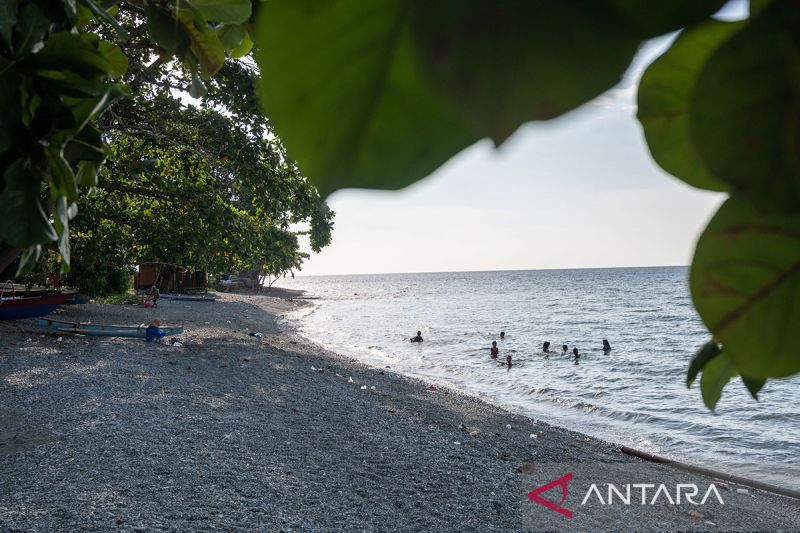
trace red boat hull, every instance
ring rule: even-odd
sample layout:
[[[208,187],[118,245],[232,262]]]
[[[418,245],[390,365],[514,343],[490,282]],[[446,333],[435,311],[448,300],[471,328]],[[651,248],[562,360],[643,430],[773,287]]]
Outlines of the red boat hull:
[[[44,316],[49,314],[61,305],[68,301],[73,295],[69,294],[57,294],[40,296],[4,298],[0,299],[0,320],[12,320],[35,317]]]

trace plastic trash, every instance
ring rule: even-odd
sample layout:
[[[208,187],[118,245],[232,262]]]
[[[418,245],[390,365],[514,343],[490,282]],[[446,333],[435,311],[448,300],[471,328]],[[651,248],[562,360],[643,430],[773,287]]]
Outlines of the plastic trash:
[[[436,384],[432,384],[428,386],[428,390],[431,391],[437,391],[438,389],[437,385]]]
[[[398,410],[394,408],[390,408],[389,410],[388,408],[388,413],[391,414],[395,414],[397,411]]]
[[[458,441],[453,441],[453,444],[455,445],[459,445],[462,443]]]
[[[371,390],[376,390],[376,387],[375,386],[371,386],[370,389]]]
[[[311,369],[312,371],[316,371],[317,370],[312,364]]]
[[[248,334],[258,339],[261,339],[263,336],[264,335],[260,332],[249,332]]]
[[[349,377],[348,379],[348,383],[354,383],[353,379],[351,378],[353,377]]]
[[[739,494],[749,494],[749,493],[748,489],[741,488],[737,488],[736,491]]]
[[[479,431],[478,430],[474,430],[470,432],[469,433],[470,437],[477,437],[479,435]]]
[[[512,429],[512,428],[511,424],[507,424],[506,427],[506,429]]]
[[[367,386],[366,385],[362,385],[361,388],[361,390],[366,390],[367,388]]]
[[[57,342],[61,342],[63,341],[63,337],[58,337]]]
[[[538,437],[537,435],[532,433],[531,435],[530,433],[530,438],[535,439],[539,438]]]

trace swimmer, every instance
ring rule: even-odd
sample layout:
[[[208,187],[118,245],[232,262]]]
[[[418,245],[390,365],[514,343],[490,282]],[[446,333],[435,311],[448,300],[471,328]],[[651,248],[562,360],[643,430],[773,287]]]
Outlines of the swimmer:
[[[572,351],[573,354],[576,362],[577,361],[581,358],[579,357],[581,357],[577,348],[575,346]]]
[[[568,352],[568,347],[565,343],[563,346],[562,344],[562,353],[565,354]]]
[[[543,350],[542,348],[543,353],[549,353],[550,342],[548,341],[547,341],[543,343]]]
[[[419,342],[423,342],[423,339],[421,335],[421,331],[418,331],[416,336],[409,339],[410,342],[414,343]]]
[[[497,347],[497,343],[496,341],[492,341],[492,346],[490,352],[490,357],[493,359],[497,359],[499,354],[499,350]]]
[[[609,340],[603,339],[602,342],[603,346],[603,350],[606,355],[612,350],[612,348],[608,341]]]
[[[505,337],[505,333],[506,332],[502,331],[500,333],[500,338],[502,341]]]
[[[506,365],[509,370],[512,366],[512,358],[509,354],[506,358]]]

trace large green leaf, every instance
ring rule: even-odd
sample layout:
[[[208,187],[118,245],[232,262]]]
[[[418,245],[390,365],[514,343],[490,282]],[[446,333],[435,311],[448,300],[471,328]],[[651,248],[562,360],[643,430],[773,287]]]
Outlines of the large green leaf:
[[[724,347],[724,354],[732,360],[741,373],[754,379],[787,376],[800,371],[800,355],[795,346],[795,338],[800,326],[800,215],[787,215],[772,211],[758,211],[732,197],[721,207],[699,240],[691,270],[690,283],[694,303],[707,326]]]
[[[773,3],[759,12],[747,25],[718,48],[706,62],[696,82],[690,108],[690,131],[692,142],[712,174],[728,184],[733,191],[762,208],[800,212],[800,82],[798,76],[798,59],[800,55],[800,11],[795,3],[782,1]]]
[[[189,38],[185,28],[178,21],[165,11],[158,7],[148,4],[145,8],[146,23],[150,37],[156,44],[168,52],[173,54],[177,49],[182,41],[188,42]]]
[[[400,188],[426,176],[450,157],[479,138],[422,76],[412,44],[405,3],[395,1],[385,2],[292,0],[265,3],[259,13],[256,57],[264,80],[260,88],[263,105],[285,145],[289,156],[298,161],[303,172],[311,178],[323,195],[344,187]]]
[[[14,52],[16,57],[20,57],[28,53],[35,51],[35,49],[41,46],[42,41],[50,27],[51,21],[47,18],[42,10],[35,3],[28,3],[19,11],[19,19],[15,29],[15,43]]]
[[[0,204],[3,210],[3,215],[0,219],[0,241],[4,241],[14,246],[21,248],[36,244],[41,244],[56,241],[57,235],[42,207],[40,196],[41,180],[21,158],[5,168],[4,179],[5,185],[0,197]]]
[[[252,15],[251,0],[191,0],[191,3],[207,20],[227,24],[241,24],[248,21]]]
[[[601,94],[618,82],[637,50],[641,39],[606,2],[566,0],[512,0],[489,2],[482,0],[466,0],[430,2],[421,0],[412,2],[412,16],[416,44],[427,75],[444,94],[455,103],[465,119],[480,134],[501,143],[524,122],[556,117]]]
[[[703,345],[696,353],[691,362],[688,370],[686,382],[688,387],[691,387],[700,371],[712,360],[721,354],[722,350],[718,343],[712,340]]]
[[[744,23],[710,20],[700,25],[685,30],[665,53],[651,64],[642,77],[638,92],[638,118],[642,125],[649,150],[656,162],[666,171],[689,184],[700,188],[721,191],[727,190],[726,185],[708,172],[703,161],[697,154],[689,134],[689,104],[698,74],[710,55],[734,32],[742,27]]]
[[[86,34],[76,34],[64,31],[52,35],[46,40],[43,49],[32,57],[32,61],[35,67],[42,70],[68,70],[86,79],[102,78],[111,75],[114,70],[110,62],[98,48],[99,40],[94,36]]]
[[[730,380],[738,375],[736,367],[724,353],[719,355],[706,364],[703,370],[700,381],[701,392],[704,402],[708,408],[713,410],[721,397],[722,391],[725,386]]]
[[[20,119],[21,111],[20,90],[19,92],[20,81],[20,77],[14,64],[0,56],[0,153],[2,153],[10,147],[13,143],[16,135],[17,125]]]
[[[115,80],[119,79],[127,73],[128,69],[128,58],[122,50],[114,43],[102,39],[99,43],[99,51],[105,56],[109,63],[109,68],[108,72],[110,80]]]
[[[177,12],[178,19],[186,30],[190,40],[190,48],[199,65],[200,74],[206,79],[217,72],[223,66],[225,59],[224,48],[215,30],[209,26],[206,20],[200,12],[192,8],[190,3],[182,6]]]
[[[725,4],[727,0],[610,0],[609,2],[629,25],[637,31],[642,38],[647,38],[678,30],[704,20],[717,11]]]
[[[4,48],[10,52],[13,50],[12,47],[13,29],[16,23],[17,0],[0,0],[0,43]]]

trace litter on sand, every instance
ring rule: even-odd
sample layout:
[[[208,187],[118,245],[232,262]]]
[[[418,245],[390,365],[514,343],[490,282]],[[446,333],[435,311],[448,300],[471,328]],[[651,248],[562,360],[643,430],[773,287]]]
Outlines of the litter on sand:
[[[375,386],[371,386],[370,389],[371,390],[376,390],[376,387]]]
[[[367,388],[367,386],[366,385],[362,385],[361,388],[361,390],[366,390]]]
[[[353,377],[349,377],[348,379],[348,383],[354,383],[353,379],[351,378]]]
[[[260,332],[248,332],[249,336],[252,336],[258,339],[262,339],[263,338],[263,334]]]
[[[539,438],[538,437],[537,435],[532,433],[531,435],[530,433],[530,438],[535,439]]]
[[[428,390],[431,391],[436,391],[438,390],[438,386],[435,384],[431,384],[428,386]]]
[[[512,429],[512,428],[511,424],[507,424],[506,427],[506,429]]]
[[[394,414],[398,411],[394,408],[390,408],[389,410],[388,408],[388,413],[390,414]]]

